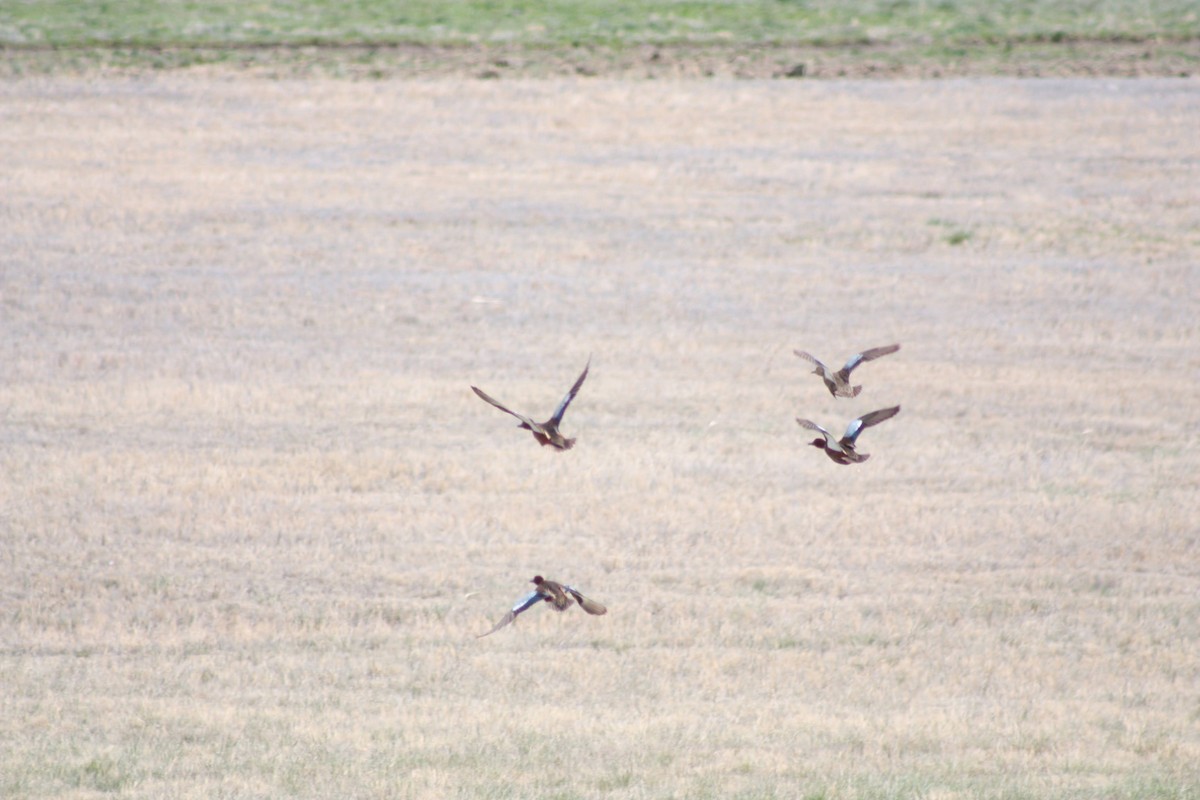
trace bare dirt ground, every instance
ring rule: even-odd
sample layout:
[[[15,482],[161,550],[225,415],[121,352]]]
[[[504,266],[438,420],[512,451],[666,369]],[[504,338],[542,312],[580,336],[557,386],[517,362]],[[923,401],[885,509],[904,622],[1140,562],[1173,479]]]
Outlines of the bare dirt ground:
[[[489,79],[591,77],[638,79],[736,78],[741,79],[901,79],[967,77],[1190,77],[1200,72],[1200,39],[1135,41],[1082,40],[968,44],[952,47],[899,43],[865,43],[854,45],[820,46],[760,44],[650,44],[619,47],[589,44],[567,47],[512,44],[433,45],[415,44],[153,48],[58,48],[16,47],[0,48],[0,77],[50,73],[141,74],[163,68],[201,73],[234,71],[241,76],[300,78],[329,77],[364,79],[421,78],[470,78]]]
[[[495,798],[1194,797],[1200,789],[1200,99],[1196,80],[696,81],[260,80],[220,74],[6,80],[0,87],[0,796]],[[593,369],[563,427],[580,442],[569,454],[546,451],[468,389],[471,383],[538,417],[552,408],[590,354]],[[611,609],[604,618],[535,609],[495,636],[477,641],[538,573],[574,582]],[[898,402],[902,413],[861,436],[868,463],[841,468],[805,444],[796,415],[839,427],[858,414]],[[790,352],[800,346],[832,361],[895,340],[901,352],[860,368],[861,397],[836,401]]]

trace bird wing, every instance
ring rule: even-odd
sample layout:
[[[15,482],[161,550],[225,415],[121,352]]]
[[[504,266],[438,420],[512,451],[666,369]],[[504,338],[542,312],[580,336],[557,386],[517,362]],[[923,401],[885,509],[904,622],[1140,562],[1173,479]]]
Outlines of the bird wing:
[[[890,345],[872,348],[862,352],[860,355],[862,361],[871,361],[883,356],[896,352],[900,349],[900,343]]]
[[[840,371],[840,373],[844,378],[848,378],[849,374],[864,360],[864,353],[857,353],[849,358]]]
[[[885,355],[896,352],[900,347],[899,343],[891,345],[868,349],[860,353],[855,354],[846,362],[841,371],[842,375],[847,378],[852,370],[856,368],[860,363],[873,360]]]
[[[602,615],[606,614],[607,610],[605,606],[589,598],[585,597],[582,593],[570,586],[563,586],[563,589],[569,593],[588,614],[595,615]]]
[[[840,373],[842,380],[846,380],[850,379],[850,373],[854,371],[854,367],[856,367],[865,361],[874,361],[882,355],[886,355],[900,349],[900,344],[888,344],[887,347],[876,348],[872,348],[850,356],[850,360],[846,360],[846,366],[842,367]]]
[[[896,415],[901,410],[899,405],[870,412],[854,420],[848,425],[843,440],[853,444],[860,433],[866,428],[880,423]]]
[[[534,429],[536,425],[531,419],[506,407],[477,387],[471,386],[472,390],[482,399],[499,409],[515,417],[531,429]]]
[[[562,399],[549,420],[556,425],[560,423],[565,411],[576,395],[588,374],[590,366],[590,355],[588,361],[584,369],[574,384]]]
[[[832,435],[827,430],[815,423],[806,419],[796,418],[797,423],[803,428],[804,428],[816,431],[823,435],[827,442],[834,442]]]
[[[801,350],[793,350],[794,354],[799,357],[812,363],[825,373],[829,373],[827,367],[818,359],[809,353]]]
[[[480,634],[477,638],[481,638],[489,635],[501,629],[514,621],[518,615],[537,603],[543,597],[539,591],[533,591],[520,599],[494,627],[484,634]]]

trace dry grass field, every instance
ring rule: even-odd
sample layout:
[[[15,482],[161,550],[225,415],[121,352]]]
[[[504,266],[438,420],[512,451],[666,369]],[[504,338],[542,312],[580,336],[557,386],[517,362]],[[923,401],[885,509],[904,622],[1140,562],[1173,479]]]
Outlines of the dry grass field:
[[[1200,779],[1200,90],[1194,80],[858,82],[241,80],[216,74],[6,80],[0,87],[0,796],[7,798],[1199,798]],[[553,453],[469,391],[472,383],[541,420],[592,355],[592,372],[562,425],[576,449]],[[860,437],[869,462],[844,468],[807,445],[796,415],[839,427],[858,414],[900,402],[902,413]],[[611,609],[603,618],[538,608],[480,640],[537,573],[574,583]],[[860,397],[834,400],[791,351],[803,347],[831,361],[895,340],[901,352],[859,368]]]

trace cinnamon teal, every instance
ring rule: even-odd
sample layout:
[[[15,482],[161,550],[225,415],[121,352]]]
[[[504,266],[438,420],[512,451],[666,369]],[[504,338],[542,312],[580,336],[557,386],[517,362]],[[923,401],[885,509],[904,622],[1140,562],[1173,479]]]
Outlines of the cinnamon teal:
[[[520,422],[519,427],[530,431],[541,446],[549,445],[560,451],[568,450],[575,445],[575,438],[566,438],[559,431],[559,426],[567,408],[574,398],[588,374],[590,363],[590,356],[588,363],[574,384],[561,401],[548,420],[541,423],[534,422],[531,418],[511,410],[475,386],[471,387],[478,396],[495,407],[517,418]]]
[[[801,427],[819,432],[823,438],[817,438],[808,444],[825,451],[826,455],[836,463],[844,465],[863,462],[869,458],[869,454],[859,453],[855,450],[856,439],[864,429],[880,423],[896,415],[900,410],[900,405],[874,411],[855,419],[848,425],[845,433],[840,439],[836,439],[825,429],[809,420],[797,418],[797,422]]]
[[[799,350],[794,350],[795,355],[810,362],[816,366],[812,373],[821,376],[828,389],[834,397],[856,397],[862,389],[862,385],[850,386],[850,373],[860,364],[896,352],[900,347],[899,343],[887,346],[869,349],[851,356],[842,368],[836,372],[832,371],[819,360],[807,352]]]
[[[570,607],[575,601],[590,615],[604,615],[607,611],[606,607],[599,603],[586,597],[573,587],[548,580],[539,575],[533,578],[531,582],[535,585],[535,590],[518,600],[502,619],[490,630],[476,638],[488,636],[513,622],[517,616],[540,601],[550,603],[555,610],[561,612]]]

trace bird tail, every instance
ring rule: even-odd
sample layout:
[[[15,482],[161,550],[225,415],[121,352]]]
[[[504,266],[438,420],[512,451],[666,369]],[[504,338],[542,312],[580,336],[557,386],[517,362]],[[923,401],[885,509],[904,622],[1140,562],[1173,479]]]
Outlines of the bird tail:
[[[602,615],[606,614],[607,610],[605,606],[595,601],[580,595],[576,595],[579,604],[588,614],[595,615]]]

